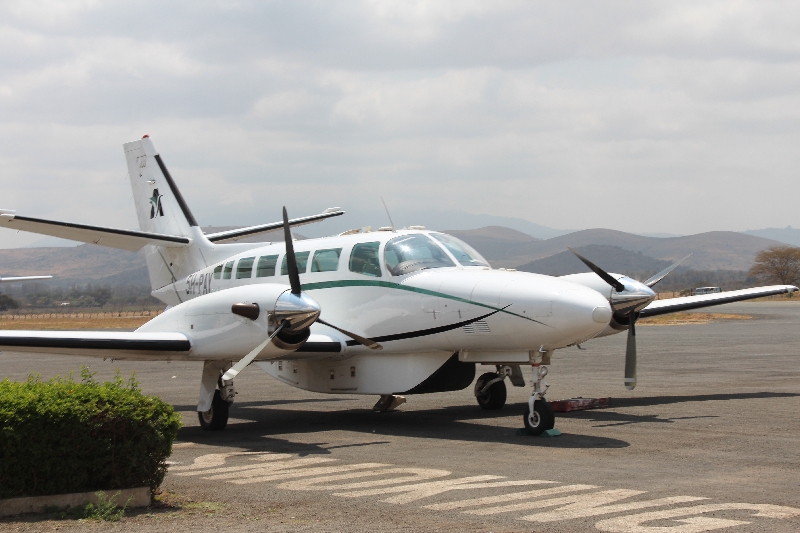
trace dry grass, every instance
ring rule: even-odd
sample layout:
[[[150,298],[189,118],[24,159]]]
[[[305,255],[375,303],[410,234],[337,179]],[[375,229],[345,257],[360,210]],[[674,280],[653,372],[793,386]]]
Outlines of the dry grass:
[[[128,329],[137,328],[153,318],[152,316],[94,317],[55,316],[47,317],[34,317],[21,319],[16,316],[12,321],[11,316],[0,316],[0,330],[69,330],[92,329]]]
[[[704,324],[716,321],[727,320],[748,320],[753,318],[752,316],[743,314],[709,313],[674,313],[671,314],[642,319],[636,322],[636,325],[647,326],[660,326],[681,325]]]

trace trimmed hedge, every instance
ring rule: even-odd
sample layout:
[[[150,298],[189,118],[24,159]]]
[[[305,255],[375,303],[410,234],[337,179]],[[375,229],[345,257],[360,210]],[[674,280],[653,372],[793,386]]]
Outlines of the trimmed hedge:
[[[166,473],[166,459],[171,453],[172,443],[180,426],[180,415],[168,404],[156,397],[143,395],[133,376],[126,382],[118,374],[112,382],[96,382],[84,366],[81,381],[76,383],[71,376],[43,382],[36,376],[29,377],[26,382],[13,382],[7,379],[0,383],[0,498],[6,498],[120,489],[148,486],[154,491],[161,483]]]

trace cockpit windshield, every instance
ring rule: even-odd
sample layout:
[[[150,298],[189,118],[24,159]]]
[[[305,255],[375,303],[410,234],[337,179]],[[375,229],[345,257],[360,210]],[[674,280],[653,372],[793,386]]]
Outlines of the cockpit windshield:
[[[438,233],[431,233],[430,236],[442,243],[461,265],[468,266],[489,266],[488,262],[473,248],[464,242],[450,235]]]
[[[394,277],[425,269],[456,266],[439,245],[423,234],[412,234],[398,237],[387,242],[384,253],[384,258],[387,269]]]

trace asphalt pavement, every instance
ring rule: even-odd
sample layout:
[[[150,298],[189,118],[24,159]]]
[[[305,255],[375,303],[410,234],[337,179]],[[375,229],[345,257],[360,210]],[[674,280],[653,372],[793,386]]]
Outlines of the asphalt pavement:
[[[637,327],[639,362],[637,388],[629,393],[623,386],[625,334],[587,342],[584,349],[557,350],[550,365],[548,400],[576,397],[611,397],[611,408],[557,415],[558,438],[538,438],[518,433],[530,388],[509,387],[507,405],[499,412],[482,411],[470,390],[410,397],[395,413],[372,412],[375,396],[323,395],[290,388],[251,366],[236,378],[238,394],[227,430],[218,433],[201,431],[195,411],[202,365],[195,363],[131,362],[1,353],[2,375],[18,381],[35,371],[46,378],[89,366],[102,379],[135,371],[144,391],[172,403],[183,415],[183,423],[163,488],[173,508],[144,512],[103,527],[123,531],[194,531],[200,528],[229,531],[532,531],[694,532],[719,530],[735,532],[799,532],[800,523],[800,302],[756,302],[725,305],[714,311],[754,315],[753,320],[729,320],[702,325]],[[0,521],[1,530],[98,530],[99,524],[31,517]]]

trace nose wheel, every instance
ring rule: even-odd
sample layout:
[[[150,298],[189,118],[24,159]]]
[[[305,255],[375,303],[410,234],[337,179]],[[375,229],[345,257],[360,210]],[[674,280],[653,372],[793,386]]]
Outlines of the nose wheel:
[[[548,372],[548,368],[540,363],[545,358],[543,357],[532,364],[533,369],[532,394],[525,406],[523,417],[524,426],[528,434],[538,436],[542,434],[546,431],[554,428],[555,422],[555,415],[553,409],[544,398],[549,385],[543,381]],[[546,361],[549,362],[549,354],[546,354]]]
[[[506,386],[504,380],[506,376],[497,373],[489,372],[482,375],[477,379],[474,390],[475,396],[480,407],[487,410],[497,410],[502,408],[506,402],[507,394]]]
[[[523,417],[525,428],[528,434],[536,436],[540,435],[545,431],[554,428],[555,420],[555,415],[551,406],[544,399],[540,399],[533,402],[533,411],[526,403]]]

